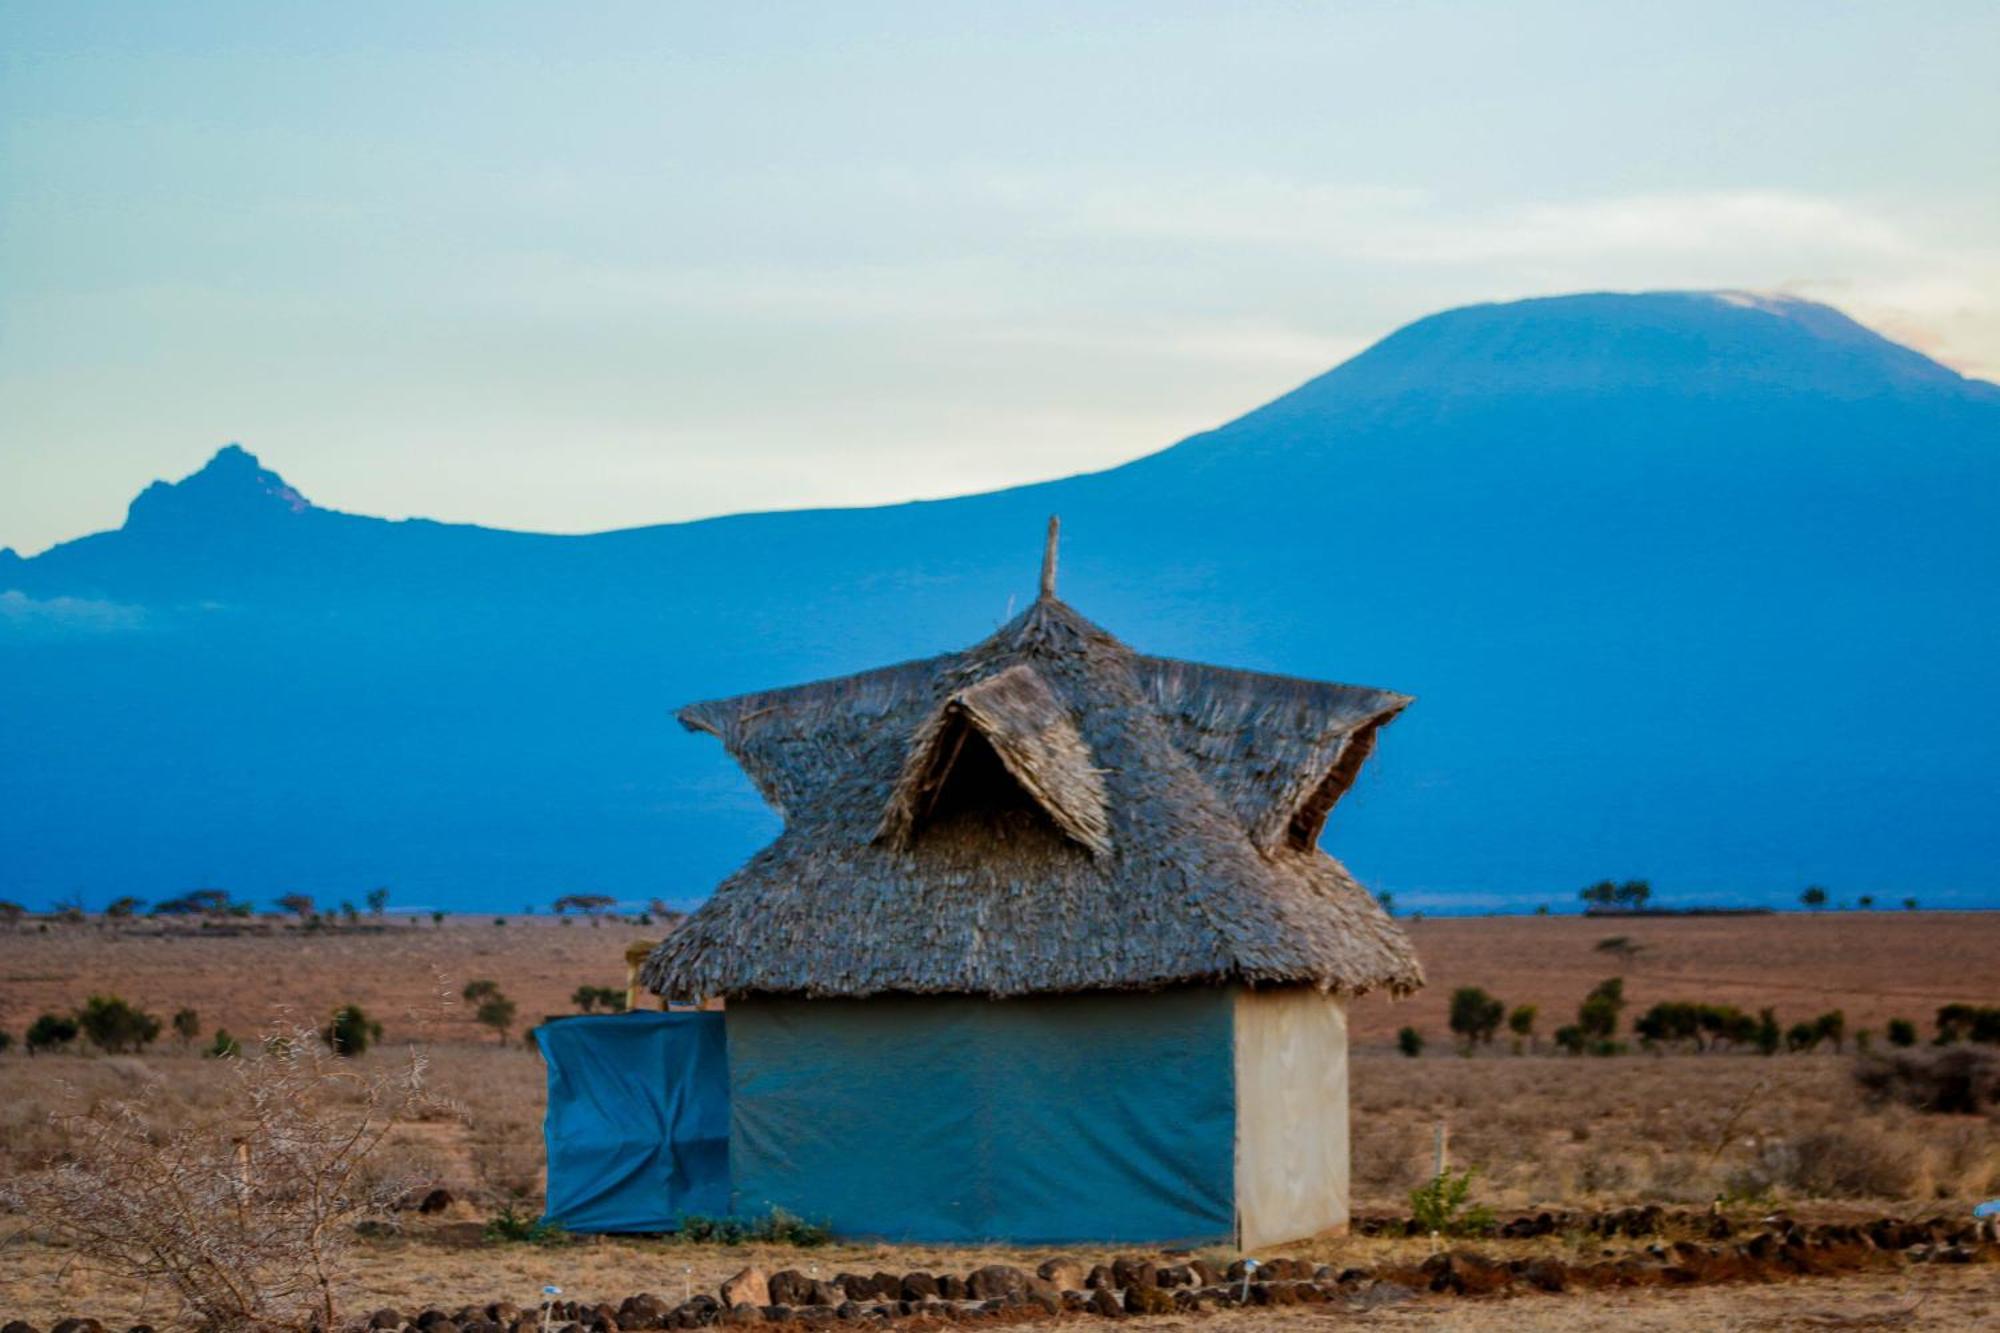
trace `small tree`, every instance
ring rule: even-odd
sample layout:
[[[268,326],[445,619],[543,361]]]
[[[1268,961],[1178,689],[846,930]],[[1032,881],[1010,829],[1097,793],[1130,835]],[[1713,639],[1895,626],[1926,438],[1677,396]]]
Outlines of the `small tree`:
[[[433,910],[431,914],[431,918],[433,922],[434,928],[441,928],[444,922],[446,914],[441,910]]]
[[[1581,1055],[1586,1047],[1588,1040],[1582,1026],[1572,1024],[1559,1027],[1554,1033],[1552,1039],[1558,1048],[1571,1055]]]
[[[17,929],[26,914],[26,910],[22,904],[7,900],[0,900],[0,924],[11,930]]]
[[[1469,1055],[1477,1044],[1489,1042],[1505,1016],[1505,1005],[1479,987],[1463,987],[1455,990],[1450,1003],[1449,1026],[1463,1041],[1465,1054]]]
[[[1535,1037],[1534,1030],[1538,1012],[1537,1005],[1519,1005],[1512,1009],[1507,1018],[1508,1028],[1514,1034],[1516,1054],[1520,1053],[1521,1046],[1525,1042],[1531,1051],[1534,1047]]]
[[[13,1038],[12,1033],[4,1029],[0,1029],[0,1054],[3,1054],[10,1049],[13,1042]]]
[[[1760,1009],[1754,1040],[1760,1053],[1769,1056],[1776,1054],[1782,1045],[1782,1032],[1773,1007]]]
[[[122,922],[133,917],[144,900],[128,895],[116,898],[105,908],[105,916],[109,919]]]
[[[1914,1023],[1905,1018],[1891,1018],[1886,1025],[1886,1037],[1890,1044],[1897,1047],[1913,1047],[1917,1040],[1917,1030]]]
[[[497,982],[490,979],[475,979],[467,982],[461,992],[462,998],[469,1002],[476,1002],[501,992]]]
[[[1860,908],[1864,910],[1872,910],[1875,904],[1875,900],[1873,896],[1868,894],[1863,894],[1858,897],[1857,901]]]
[[[302,920],[313,915],[315,908],[315,901],[311,895],[296,892],[283,895],[275,901],[278,906]]]
[[[378,887],[371,890],[364,896],[370,915],[379,919],[385,915],[387,902],[389,901],[389,890],[385,887]]]
[[[1578,1025],[1586,1037],[1599,1042],[1610,1041],[1615,1035],[1624,1003],[1622,977],[1614,977],[1601,982],[1586,996],[1578,1010]]]
[[[203,1051],[204,1058],[233,1058],[241,1055],[241,1043],[223,1028],[218,1027],[208,1048]]]
[[[379,1022],[370,1019],[359,1005],[349,1003],[335,1010],[327,1027],[320,1032],[321,1038],[334,1056],[357,1057],[365,1053],[371,1043],[380,1041],[383,1029]]]
[[[1643,879],[1631,879],[1618,886],[1615,892],[1616,901],[1632,910],[1642,909],[1652,894],[1649,882]]]
[[[578,987],[571,997],[572,1003],[576,1005],[580,1011],[587,1014],[593,1012],[598,999],[598,987],[584,985]]]
[[[131,1049],[142,1049],[158,1037],[162,1026],[159,1019],[116,996],[92,995],[78,1013],[77,1022],[83,1032],[93,1043],[106,1052],[118,1053]]]
[[[347,924],[351,926],[357,924],[359,920],[359,911],[351,901],[342,901],[339,910],[340,914]]]
[[[1821,1038],[1820,1032],[1815,1024],[1806,1022],[1798,1022],[1786,1031],[1786,1046],[1792,1053],[1809,1053],[1816,1048]]]
[[[1918,900],[1913,897],[1907,897],[1902,900],[1903,908],[1907,911],[1916,911],[1918,908]]]
[[[73,1017],[51,1013],[44,1013],[31,1024],[25,1033],[25,1046],[31,1056],[39,1052],[60,1049],[74,1042],[79,1034],[79,1025]]]
[[[1827,889],[1817,885],[1812,885],[1803,890],[1800,896],[1801,903],[1809,909],[1816,911],[1824,907],[1828,899]]]
[[[1395,913],[1395,898],[1392,891],[1383,890],[1376,893],[1376,899],[1385,914],[1393,917]]]
[[[1579,897],[1591,907],[1610,907],[1616,902],[1618,894],[1618,885],[1613,881],[1606,879],[1587,886],[1579,891]]]
[[[475,1016],[478,1022],[495,1030],[501,1043],[505,1044],[509,1032],[516,1018],[517,1006],[513,1000],[496,992],[486,996],[479,1004]]]
[[[173,1029],[184,1045],[191,1042],[200,1035],[200,1022],[198,1012],[192,1007],[183,1007],[175,1012],[171,1021]]]
[[[1419,1030],[1412,1026],[1403,1026],[1397,1034],[1397,1046],[1401,1054],[1410,1058],[1416,1058],[1421,1055],[1425,1045],[1425,1039]]]
[[[1831,1041],[1837,1053],[1844,1051],[1845,1027],[1844,1011],[1836,1009],[1820,1015],[1814,1022],[1814,1029],[1818,1040]]]

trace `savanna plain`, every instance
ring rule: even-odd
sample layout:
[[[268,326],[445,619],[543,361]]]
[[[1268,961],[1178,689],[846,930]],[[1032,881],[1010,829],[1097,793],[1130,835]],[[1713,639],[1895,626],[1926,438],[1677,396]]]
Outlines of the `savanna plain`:
[[[1412,1191],[1432,1179],[1441,1126],[1452,1168],[1471,1168],[1470,1201],[1500,1214],[1658,1205],[1696,1215],[1880,1218],[1961,1217],[2000,1189],[2000,1121],[1988,1103],[1943,1112],[1856,1077],[1861,1062],[1931,1050],[1940,1008],[1993,1006],[2000,914],[1896,911],[1681,918],[1435,918],[1407,923],[1431,984],[1409,1000],[1365,996],[1352,1007],[1353,1198],[1357,1220],[1396,1218],[1398,1233],[1325,1237],[1271,1253],[1339,1267],[1413,1263],[1436,1252],[1438,1239],[1400,1234]],[[547,1282],[591,1303],[651,1291],[674,1303],[743,1269],[966,1271],[988,1261],[1033,1265],[1052,1254],[830,1244],[813,1248],[550,1236],[516,1224],[539,1211],[545,1069],[523,1033],[533,1024],[625,990],[625,947],[662,929],[628,919],[526,916],[403,919],[393,914],[305,926],[297,921],[25,920],[0,929],[0,1088],[0,1184],[34,1180],[72,1151],[53,1115],[131,1100],[156,1134],[202,1124],[230,1096],[228,1062],[209,1055],[222,1028],[246,1045],[286,1024],[323,1027],[338,1008],[358,1005],[381,1035],[352,1068],[381,1071],[422,1053],[428,1109],[396,1122],[364,1167],[368,1179],[451,1202],[371,1230],[341,1261],[347,1310],[445,1308],[504,1299],[529,1307]],[[1421,1328],[1974,1327],[2000,1317],[2000,1264],[1888,1265],[1860,1273],[1745,1286],[1574,1292],[1474,1302],[1418,1294],[1362,1310],[1324,1306],[1160,1316],[1155,1322],[1253,1326],[1360,1321]],[[0,1316],[46,1328],[67,1314],[166,1326],[175,1316],[170,1293],[101,1268],[21,1212],[0,1213]],[[189,1012],[142,1049],[107,1055],[80,1038],[26,1054],[24,1037],[40,1015],[76,1012],[93,996],[116,996],[162,1019]],[[1642,1041],[1634,1021],[1664,1001],[1773,1016],[1789,1039],[1768,1055],[1747,1035]],[[1605,1054],[1569,1054],[1554,1041],[1595,987],[1616,977],[1623,1001]],[[1639,1244],[1559,1229],[1539,1236],[1485,1240],[1493,1255],[1590,1257]],[[1528,1018],[1467,1039],[1451,1025],[1454,994],[1471,987]],[[1913,1047],[1890,1042],[1898,1019],[1916,1031]],[[512,1011],[482,1005],[497,992]]]

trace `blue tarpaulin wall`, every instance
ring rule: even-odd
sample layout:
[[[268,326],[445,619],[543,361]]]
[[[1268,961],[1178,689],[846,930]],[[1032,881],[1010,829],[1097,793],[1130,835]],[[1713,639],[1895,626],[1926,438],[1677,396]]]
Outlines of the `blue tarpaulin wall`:
[[[730,1212],[728,1065],[722,1013],[634,1013],[566,1019],[541,1025],[535,1033],[548,1067],[546,1221],[578,1232],[656,1232],[671,1230],[682,1215],[724,1216]]]
[[[972,997],[880,997],[863,1000],[750,997],[732,1001],[728,1012],[732,1162],[738,1211],[758,1216],[777,1206],[848,1236],[940,1243],[1222,1242],[1233,1236],[1235,1126],[1232,997],[1225,987],[1149,993],[1049,996],[994,1000]]]

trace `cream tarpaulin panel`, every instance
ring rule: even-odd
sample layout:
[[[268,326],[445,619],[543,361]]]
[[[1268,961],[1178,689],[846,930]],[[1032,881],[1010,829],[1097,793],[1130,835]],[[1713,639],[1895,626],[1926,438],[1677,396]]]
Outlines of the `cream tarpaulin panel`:
[[[1341,1000],[1308,987],[1260,990],[1238,989],[1235,1002],[1236,1190],[1240,1244],[1247,1250],[1309,1236],[1346,1224],[1348,1219],[1349,1145],[1346,1013]]]

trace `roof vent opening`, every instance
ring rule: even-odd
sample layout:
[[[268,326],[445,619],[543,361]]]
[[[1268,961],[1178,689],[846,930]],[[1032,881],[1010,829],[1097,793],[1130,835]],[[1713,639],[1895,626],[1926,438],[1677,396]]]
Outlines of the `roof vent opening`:
[[[1361,768],[1374,749],[1381,722],[1376,722],[1361,728],[1345,739],[1326,774],[1308,792],[1293,812],[1286,829],[1285,842],[1294,850],[1311,851],[1317,845],[1333,808],[1355,781]]]
[[[1028,667],[1018,665],[948,697],[917,732],[876,837],[910,846],[922,828],[974,818],[996,831],[1033,825],[1049,826],[1096,856],[1111,850],[1103,776],[1091,763],[1088,747],[1046,683]]]

